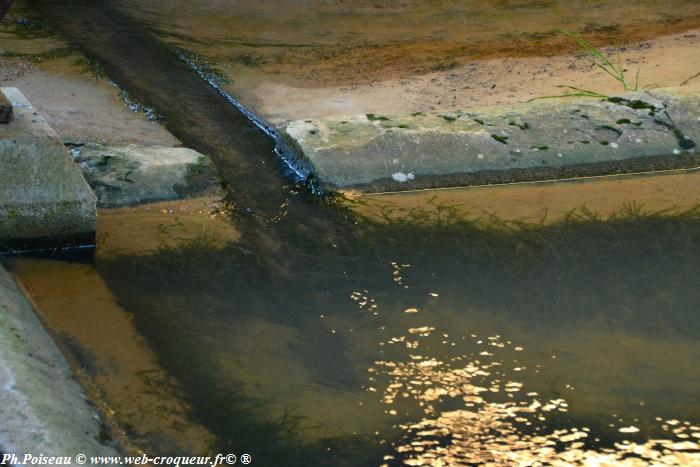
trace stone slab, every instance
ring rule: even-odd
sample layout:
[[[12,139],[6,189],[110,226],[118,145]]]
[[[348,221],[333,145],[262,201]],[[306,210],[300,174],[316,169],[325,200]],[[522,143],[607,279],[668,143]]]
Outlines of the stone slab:
[[[116,448],[98,441],[100,434],[100,423],[98,414],[88,403],[68,364],[36,316],[33,309],[8,273],[0,265],[0,388],[0,453],[17,455],[21,460],[25,453],[50,456],[74,456],[78,454],[109,456],[119,455]]]
[[[53,129],[40,117],[31,105],[16,88],[2,88],[3,92],[14,105],[15,119],[11,122],[0,126],[0,250],[23,250],[72,247],[94,243],[96,223],[96,205],[95,196]]]
[[[532,181],[693,167],[700,166],[696,145],[700,142],[700,87],[687,87],[625,94],[607,99],[543,99],[515,106],[480,108],[448,113],[416,113],[408,115],[386,115],[372,114],[293,121],[280,131],[278,151],[308,174],[324,189],[375,192]]]
[[[131,206],[144,203],[187,198],[205,195],[214,196],[220,193],[220,184],[218,173],[210,160],[205,156],[191,149],[174,147],[133,145],[121,146],[111,146],[95,144],[87,144],[73,149],[73,156],[88,182],[93,188],[97,197],[98,206],[108,208]]]

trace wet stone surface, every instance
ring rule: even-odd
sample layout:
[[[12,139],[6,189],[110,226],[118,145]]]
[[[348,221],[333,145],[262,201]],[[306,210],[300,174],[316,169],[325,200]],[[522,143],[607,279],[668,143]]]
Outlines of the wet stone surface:
[[[97,144],[87,144],[73,149],[74,160],[78,163],[85,177],[93,188],[97,197],[98,207],[116,207],[131,206],[149,202],[187,198],[204,194],[215,195],[220,189],[217,171],[207,157],[191,149],[159,146],[128,145],[124,146],[109,146]]]
[[[408,115],[389,115],[369,114],[356,116],[294,121],[284,128],[281,147],[319,180],[322,186],[333,189],[353,188],[363,191],[379,191],[539,180],[698,166],[696,142],[700,127],[700,87],[686,87],[631,93],[606,99],[543,99],[515,106],[483,108],[447,113],[416,113]]]
[[[2,91],[0,91],[0,123],[7,123],[12,120],[13,116],[13,110],[11,102],[7,99]]]

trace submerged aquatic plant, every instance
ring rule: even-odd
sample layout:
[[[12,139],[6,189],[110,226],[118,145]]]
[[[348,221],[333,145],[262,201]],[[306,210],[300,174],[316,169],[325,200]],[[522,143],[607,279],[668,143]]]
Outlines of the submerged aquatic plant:
[[[601,70],[619,83],[622,87],[624,92],[637,91],[639,88],[639,77],[640,69],[638,65],[633,85],[628,79],[625,68],[622,62],[621,49],[618,45],[616,49],[616,59],[609,58],[607,54],[600,49],[594,46],[587,40],[578,34],[564,29],[557,30],[573,39],[585,53],[588,60],[593,66]],[[566,90],[564,94],[538,97],[530,100],[565,97],[588,97],[604,99],[609,99],[608,95],[599,92],[570,85],[559,85],[558,87]]]

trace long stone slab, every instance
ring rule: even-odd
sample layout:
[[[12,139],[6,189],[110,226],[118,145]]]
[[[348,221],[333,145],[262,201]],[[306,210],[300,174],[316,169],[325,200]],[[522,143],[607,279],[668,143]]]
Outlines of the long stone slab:
[[[7,465],[21,465],[26,454],[50,456],[74,456],[80,453],[90,456],[113,456],[118,454],[116,447],[99,442],[101,428],[97,413],[88,403],[68,364],[36,316],[34,310],[5,269],[0,265],[0,389],[0,454],[17,456],[17,460],[8,459]],[[78,465],[73,457],[68,465]]]
[[[278,151],[312,176],[323,189],[351,189],[366,192],[401,191],[416,189],[558,179],[585,176],[695,167],[700,165],[696,145],[700,140],[700,87],[688,87],[630,93],[606,99],[545,99],[508,107],[476,108],[464,111],[389,115],[370,114],[289,122],[280,132]]]
[[[13,104],[15,117],[10,123],[0,125],[0,250],[25,250],[43,248],[58,248],[78,246],[93,243],[96,225],[96,201],[94,195],[55,132],[39,115],[23,95],[15,88],[2,88],[2,91]]]

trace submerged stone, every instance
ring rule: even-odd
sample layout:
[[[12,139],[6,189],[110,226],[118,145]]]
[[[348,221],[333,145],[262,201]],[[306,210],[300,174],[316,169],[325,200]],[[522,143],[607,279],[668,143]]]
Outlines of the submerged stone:
[[[332,190],[345,189],[373,192],[439,187],[479,185],[694,167],[700,165],[696,149],[700,136],[700,87],[689,86],[625,94],[605,100],[576,98],[544,99],[513,106],[479,108],[449,113],[415,113],[407,115],[361,115],[292,121],[280,131],[278,150],[319,182],[321,187]]]
[[[7,124],[0,125],[0,250],[25,250],[41,248],[60,248],[94,243],[96,216],[95,197],[55,132],[36,112],[32,106],[16,88],[1,88],[14,107],[15,119]]]
[[[74,157],[96,194],[98,207],[125,207],[150,202],[187,198],[195,196],[216,194],[221,189],[218,174],[209,158],[191,149],[174,147],[133,145],[121,146],[108,146],[96,144],[87,144],[73,150]]]

